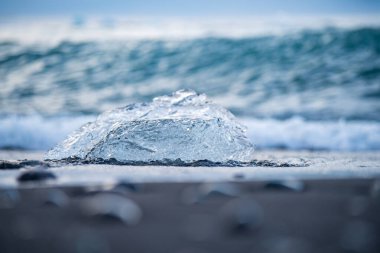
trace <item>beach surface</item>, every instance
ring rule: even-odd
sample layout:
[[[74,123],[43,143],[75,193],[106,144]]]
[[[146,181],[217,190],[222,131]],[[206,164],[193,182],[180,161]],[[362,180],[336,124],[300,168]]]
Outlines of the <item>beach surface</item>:
[[[252,167],[185,167],[163,166],[129,166],[98,164],[76,165],[65,164],[51,167],[48,170],[56,175],[57,179],[49,183],[55,185],[84,185],[114,183],[121,180],[125,180],[133,182],[192,182],[215,181],[245,181],[275,179],[327,179],[344,178],[348,179],[363,178],[371,178],[380,177],[380,152],[321,152],[299,151],[257,151],[254,158],[259,161],[268,161],[281,164],[288,164],[291,166],[285,167],[260,166]],[[10,151],[0,151],[0,160],[43,160],[44,152]],[[29,169],[26,167],[19,170],[0,170],[0,186],[14,187],[18,186],[17,177],[23,171]]]
[[[109,185],[46,187],[11,189],[0,188],[0,244],[1,252],[176,252],[180,253],[229,252],[335,252],[380,252],[380,222],[380,181],[372,179],[326,179],[324,180],[304,180],[296,181],[295,187],[287,187],[280,182],[266,181],[222,183],[149,183]]]
[[[39,166],[14,169],[0,169],[0,252],[176,252],[180,253],[231,252],[379,252],[380,246],[380,160],[379,152],[352,153],[295,151],[258,151],[255,158],[260,161],[270,161],[282,164],[293,164],[293,167],[190,167],[98,165],[69,165],[55,166],[41,169],[55,175],[56,179],[19,182],[18,177]],[[43,152],[1,151],[0,159],[10,161],[26,159],[30,160],[43,160]]]

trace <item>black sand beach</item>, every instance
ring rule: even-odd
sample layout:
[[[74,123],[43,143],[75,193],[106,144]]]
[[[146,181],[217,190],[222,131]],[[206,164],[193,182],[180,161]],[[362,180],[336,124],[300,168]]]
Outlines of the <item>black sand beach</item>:
[[[380,252],[380,196],[379,157],[377,153],[334,153],[312,152],[262,151],[256,152],[257,158],[278,161],[294,160],[297,153],[308,165],[304,167],[186,167],[152,166],[84,165],[71,165],[41,168],[42,154],[20,151],[2,151],[0,159],[8,158],[17,164],[25,156],[24,168],[2,168],[0,186],[0,252],[209,252]],[[30,174],[37,169],[41,174]]]
[[[1,253],[12,252],[290,252],[380,252],[380,180],[371,179],[345,180],[312,180],[298,181],[295,188],[285,186],[279,181],[240,182],[226,183],[162,183],[124,184],[105,189],[100,186],[86,187],[46,187],[11,189],[0,189],[0,237]],[[132,212],[118,213],[118,209],[128,200],[133,201],[138,207],[142,214],[138,216]],[[111,210],[92,213],[85,209],[92,199],[100,206],[109,204]]]

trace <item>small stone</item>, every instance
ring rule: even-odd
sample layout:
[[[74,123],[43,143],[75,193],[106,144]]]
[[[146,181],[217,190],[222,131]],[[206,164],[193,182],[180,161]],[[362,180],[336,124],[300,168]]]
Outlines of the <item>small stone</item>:
[[[56,189],[49,190],[47,197],[44,203],[46,205],[58,207],[62,207],[68,204],[69,202],[69,198],[66,193],[60,190]]]
[[[30,166],[34,167],[37,166],[46,167],[44,168],[50,167],[50,164],[42,161],[36,160],[22,160],[20,162],[19,160],[19,164],[23,167]]]
[[[28,170],[20,174],[17,179],[20,182],[28,182],[39,181],[52,180],[56,179],[56,176],[52,173],[48,171],[40,169],[35,169],[37,170]]]
[[[290,180],[285,180],[271,181],[265,184],[264,188],[266,189],[277,190],[282,190],[298,192],[302,192],[305,188],[304,183],[301,181],[293,179],[288,179]]]
[[[117,183],[113,189],[113,190],[117,191],[122,190],[120,191],[137,192],[141,190],[141,185],[136,184],[126,181],[122,181],[118,183]]]
[[[105,193],[99,193],[95,195],[84,198],[81,204],[81,207],[85,215],[93,217],[98,217],[103,219],[107,219],[120,221],[128,225],[134,225],[138,224],[142,216],[142,212],[140,207],[133,201],[123,196],[115,194],[109,193],[103,192]]]
[[[85,187],[84,188],[84,193],[83,191],[81,195],[88,196],[93,196],[97,194],[106,192],[111,193],[119,194],[120,192],[113,191],[115,183],[105,183],[103,184],[89,185]]]
[[[240,198],[231,200],[221,208],[220,214],[222,224],[227,231],[235,233],[239,233],[253,231],[259,228],[263,220],[263,213],[262,209],[258,203],[249,197],[242,197]]]
[[[199,192],[205,196],[207,197],[214,196],[220,196],[235,197],[239,195],[240,193],[240,189],[235,185],[230,183],[220,182],[214,183],[210,182],[212,183],[204,183],[199,186]]]
[[[184,203],[189,204],[193,204],[204,200],[208,198],[215,197],[235,197],[240,195],[240,189],[236,185],[229,183],[216,182],[218,183],[212,182],[207,183],[203,183],[198,186],[193,186],[185,188],[182,194],[182,199]]]
[[[28,160],[14,161],[0,160],[0,170],[21,169],[20,168],[31,166],[29,167],[41,166],[48,167],[51,166],[47,163],[41,161],[35,160]]]
[[[245,175],[242,173],[236,173],[233,175],[234,179],[241,180],[245,178]]]
[[[0,168],[1,170],[18,169],[22,168],[22,167],[19,162],[15,161],[12,161],[0,160]]]

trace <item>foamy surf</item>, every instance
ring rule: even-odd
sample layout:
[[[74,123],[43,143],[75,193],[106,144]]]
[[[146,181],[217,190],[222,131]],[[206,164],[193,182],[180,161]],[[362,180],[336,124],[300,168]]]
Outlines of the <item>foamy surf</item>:
[[[380,123],[368,121],[307,121],[299,117],[295,117],[287,120],[242,118],[238,119],[247,127],[247,134],[250,140],[253,140],[257,149],[276,149],[303,150],[360,151],[380,150]],[[95,119],[95,116],[65,117],[43,117],[35,115],[33,116],[3,116],[0,120],[0,148],[16,148],[34,150],[48,150],[64,139],[71,132],[75,130],[84,124]]]

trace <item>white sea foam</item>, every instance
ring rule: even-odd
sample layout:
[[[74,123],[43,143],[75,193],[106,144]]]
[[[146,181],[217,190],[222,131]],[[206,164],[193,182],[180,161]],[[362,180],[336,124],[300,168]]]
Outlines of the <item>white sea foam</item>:
[[[377,122],[366,122],[364,121],[350,122],[342,120],[338,121],[306,121],[301,118],[295,117],[288,120],[281,121],[273,119],[246,119],[242,120],[248,128],[248,137],[255,140],[255,144],[260,148],[281,148],[293,150],[307,149],[316,150],[334,150],[347,151],[380,150],[380,124]]]
[[[57,143],[62,140],[71,132],[87,122],[94,119],[96,117],[68,117],[46,118],[37,115],[31,116],[13,116],[4,117],[0,118],[0,148],[18,148],[36,150],[46,150],[52,147]]]
[[[242,123],[248,127],[247,135],[255,144],[257,149],[278,148],[283,148],[293,150],[299,150],[303,149],[318,150],[355,151],[374,150],[380,150],[380,123],[376,122],[358,121],[354,122],[350,121],[306,121],[301,118],[292,118],[287,120],[263,119],[246,119],[240,119]],[[0,148],[21,148],[35,150],[46,150],[54,146],[65,138],[68,134],[77,129],[83,124],[96,119],[92,116],[44,118],[40,116],[10,116],[0,118]]]

